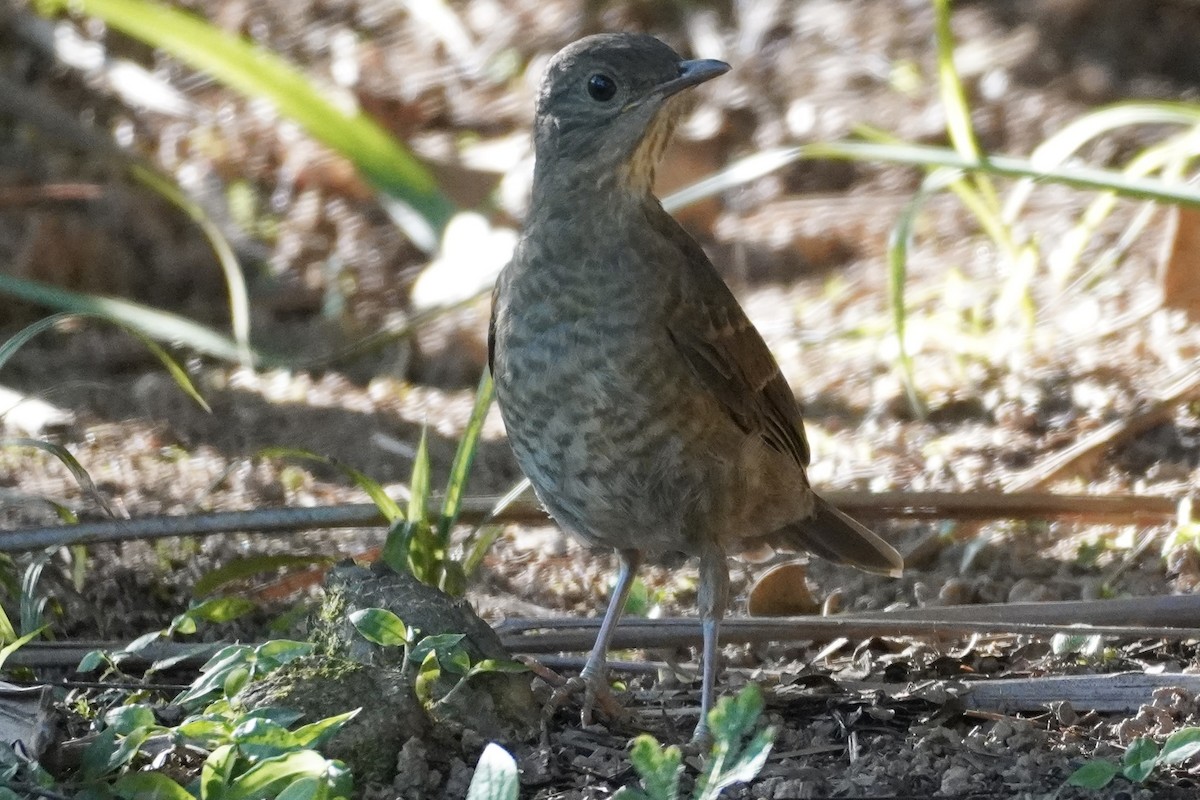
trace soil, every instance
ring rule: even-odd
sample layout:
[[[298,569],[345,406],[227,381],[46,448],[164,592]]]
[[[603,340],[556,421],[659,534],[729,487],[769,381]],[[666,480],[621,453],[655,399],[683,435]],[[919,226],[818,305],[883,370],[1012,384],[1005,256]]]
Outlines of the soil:
[[[120,517],[365,501],[339,470],[268,452],[289,447],[339,459],[401,494],[421,429],[427,428],[435,476],[446,476],[485,359],[486,295],[352,358],[325,358],[373,331],[402,329],[443,293],[428,257],[405,238],[354,170],[265,107],[93,22],[38,19],[21,3],[0,12],[0,259],[6,272],[76,290],[122,296],[226,330],[229,310],[220,270],[203,235],[183,213],[132,178],[110,141],[174,176],[234,244],[252,292],[253,343],[303,366],[255,371],[175,349],[212,411],[197,406],[134,337],[93,321],[66,321],[28,342],[3,366],[3,385],[66,412],[49,423],[5,417],[6,436],[45,439],[69,449],[96,485],[86,492],[53,453],[20,445],[0,449],[0,527],[57,523],[61,506],[88,520],[105,516],[97,495]],[[796,163],[682,212],[767,339],[806,410],[816,486],[843,489],[971,492],[1002,487],[1099,427],[1129,417],[1197,363],[1200,329],[1157,288],[1169,230],[1163,209],[1129,242],[1141,206],[1121,200],[1071,263],[1064,247],[1094,195],[1037,185],[1014,228],[1045,255],[1028,281],[951,196],[933,198],[919,219],[907,280],[908,341],[928,415],[918,416],[908,402],[889,310],[886,238],[922,178],[915,169],[832,161]],[[767,147],[848,137],[867,126],[918,144],[947,142],[934,62],[932,10],[926,0],[810,0],[800,3],[682,3],[469,0],[448,4],[470,46],[404,5],[363,0],[317,3],[196,0],[185,5],[228,30],[242,32],[339,88],[435,166],[439,179],[460,207],[486,209],[485,244],[439,268],[465,286],[518,223],[529,181],[528,129],[540,69],[560,46],[593,30],[649,30],[683,51],[730,61],[734,71],[704,88],[659,179],[663,194]],[[1200,669],[1196,642],[1106,640],[1099,654],[1056,651],[1046,637],[1000,636],[726,647],[725,693],[754,678],[767,688],[767,721],[779,729],[772,757],[755,781],[726,795],[751,798],[872,797],[1193,797],[1197,791],[1194,761],[1094,793],[1063,786],[1068,775],[1088,757],[1118,758],[1131,739],[1200,724],[1195,697],[1166,690],[1133,716],[1102,715],[1058,704],[1037,713],[963,711],[953,686],[962,678]],[[1181,0],[1017,0],[953,4],[957,55],[982,148],[1023,155],[1091,108],[1122,100],[1195,100],[1200,80],[1200,6]],[[806,579],[816,602],[846,610],[1195,593],[1200,560],[1191,544],[1162,553],[1173,525],[899,521],[874,526],[904,553],[921,545],[930,555],[893,581],[812,561]],[[55,638],[127,640],[165,625],[190,602],[197,579],[234,560],[264,553],[364,558],[384,540],[381,528],[281,536],[245,534],[107,545],[54,553],[41,579]],[[515,744],[526,798],[600,798],[633,781],[626,745],[640,729],[682,743],[695,722],[695,684],[668,668],[625,673],[637,722],[584,728],[568,709],[552,717],[539,744]],[[602,612],[614,563],[609,553],[589,552],[554,528],[510,527],[491,549],[469,593],[484,618]],[[1186,496],[1200,481],[1200,401],[1183,397],[1167,420],[1040,488],[1071,493]],[[396,754],[405,776],[364,790],[371,798],[463,796],[472,755],[429,752],[416,739]],[[50,54],[53,26],[146,69],[184,104],[171,112],[127,91],[105,69],[68,67]],[[264,574],[221,589],[267,600],[249,617],[201,628],[201,639],[262,638],[272,621],[313,599],[314,587],[277,598],[278,575]],[[645,612],[670,617],[694,612],[695,564],[646,567]],[[493,409],[470,481],[470,494],[503,493],[520,478]],[[1104,135],[1081,152],[1088,165],[1119,167],[1166,130],[1144,126]],[[0,307],[7,336],[46,312],[13,300]],[[739,609],[762,564],[733,565]],[[689,660],[688,652],[614,654],[650,664]]]

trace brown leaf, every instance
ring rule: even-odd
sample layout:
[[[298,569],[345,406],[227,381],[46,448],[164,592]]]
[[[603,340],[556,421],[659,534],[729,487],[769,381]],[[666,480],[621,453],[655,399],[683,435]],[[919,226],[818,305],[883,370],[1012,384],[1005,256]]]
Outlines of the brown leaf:
[[[748,610],[751,616],[789,616],[818,613],[820,606],[809,590],[806,579],[806,566],[800,562],[790,562],[774,567],[761,576],[750,590],[748,598]]]

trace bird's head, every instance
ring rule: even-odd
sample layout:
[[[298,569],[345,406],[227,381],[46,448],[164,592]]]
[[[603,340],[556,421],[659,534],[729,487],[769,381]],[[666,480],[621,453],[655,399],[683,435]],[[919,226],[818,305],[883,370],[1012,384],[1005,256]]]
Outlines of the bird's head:
[[[681,109],[673,100],[681,91],[727,72],[730,65],[717,60],[685,60],[664,43],[646,34],[599,34],[579,40],[558,53],[550,63],[538,96],[534,140],[539,179],[599,184],[614,178],[636,189],[649,191],[655,167]],[[570,167],[570,174],[559,174]]]

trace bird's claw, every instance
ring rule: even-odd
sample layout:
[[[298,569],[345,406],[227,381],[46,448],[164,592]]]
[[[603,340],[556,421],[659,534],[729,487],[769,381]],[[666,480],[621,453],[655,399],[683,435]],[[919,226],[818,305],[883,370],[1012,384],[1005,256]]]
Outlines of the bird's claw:
[[[619,703],[603,676],[582,675],[567,679],[556,687],[545,707],[545,711],[548,715],[571,702],[573,698],[582,693],[583,697],[580,714],[581,724],[587,726],[593,724],[593,712],[599,710],[607,719],[622,721],[630,718],[630,712]]]

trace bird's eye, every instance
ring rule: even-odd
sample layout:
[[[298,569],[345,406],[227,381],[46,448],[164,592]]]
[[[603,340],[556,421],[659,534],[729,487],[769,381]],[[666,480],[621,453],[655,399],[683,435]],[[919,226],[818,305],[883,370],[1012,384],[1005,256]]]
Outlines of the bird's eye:
[[[590,76],[587,83],[588,94],[595,100],[602,102],[606,102],[610,100],[615,96],[617,89],[616,82],[606,74],[598,73]]]

